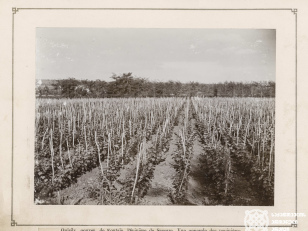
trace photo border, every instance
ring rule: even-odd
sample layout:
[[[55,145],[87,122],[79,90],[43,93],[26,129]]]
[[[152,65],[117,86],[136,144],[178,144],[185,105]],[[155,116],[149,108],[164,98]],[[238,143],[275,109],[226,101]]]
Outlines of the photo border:
[[[14,25],[14,15],[21,10],[121,10],[119,11],[128,10],[135,10],[162,11],[166,10],[177,11],[217,11],[224,10],[229,11],[238,10],[254,10],[259,11],[263,10],[268,11],[287,10],[292,12],[295,16],[295,212],[296,214],[295,219],[297,222],[297,12],[297,8],[230,8],[226,9],[216,8],[154,8],[22,8],[12,7],[12,144],[11,185],[11,226],[88,226],[115,227],[113,226],[122,227],[126,226],[129,227],[245,227],[245,225],[179,225],[139,225],[127,224],[123,225],[111,224],[106,225],[96,224],[92,225],[76,224],[19,224],[14,220],[13,213],[13,196],[14,188],[13,181],[14,173],[13,175],[14,163]],[[270,225],[267,227],[297,227],[297,224],[292,224],[289,226],[274,226]]]

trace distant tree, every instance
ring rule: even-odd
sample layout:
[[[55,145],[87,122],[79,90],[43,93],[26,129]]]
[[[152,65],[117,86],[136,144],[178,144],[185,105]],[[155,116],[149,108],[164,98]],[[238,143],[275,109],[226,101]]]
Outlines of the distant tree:
[[[174,89],[173,93],[175,96],[179,96],[180,95],[182,91],[182,87],[183,85],[180,81],[176,81],[174,85]]]
[[[108,84],[107,82],[99,80],[96,80],[95,83],[93,91],[94,93],[95,91],[96,97],[105,97],[107,92]]]
[[[165,89],[164,82],[157,82],[155,88],[155,96],[158,97],[164,97],[165,95]]]
[[[165,87],[166,91],[166,95],[169,96],[174,96],[176,92],[175,86],[175,82],[170,80],[171,81],[166,82],[165,85],[166,85]]]
[[[76,88],[80,83],[81,82],[73,78],[68,78],[70,79],[65,79],[60,82],[60,84],[62,91],[62,96],[69,98],[79,97],[78,96],[78,94],[76,94]]]
[[[45,96],[48,96],[49,94],[49,89],[46,85],[44,88],[44,92]]]
[[[214,97],[217,97],[218,94],[218,90],[216,86],[214,89]]]
[[[113,74],[111,78],[115,80],[113,86],[112,84],[113,89],[113,93],[123,96],[132,96],[132,88],[134,88],[133,83],[133,78],[132,73],[123,73],[122,76],[121,76],[114,74]]]
[[[60,81],[57,80],[51,84],[53,86],[54,90],[54,94],[59,95],[61,94],[61,85]]]
[[[99,79],[95,80],[77,80],[73,78],[59,80],[51,84],[56,93],[62,97],[74,98],[79,97],[91,97],[95,98],[104,97],[175,97],[179,96],[183,97],[200,95],[204,96],[213,97],[275,97],[275,82],[251,82],[247,83],[239,82],[229,82],[210,84],[205,84],[197,82],[182,83],[178,81],[169,81],[165,82],[159,81],[151,81],[145,78],[133,76],[132,73],[124,73],[119,75],[113,74],[111,77],[113,81],[106,82]],[[38,87],[37,92],[41,95],[50,94],[50,91],[47,86],[44,87]]]
[[[275,82],[271,81],[268,82],[268,87],[269,97],[275,97]]]
[[[41,97],[43,95],[43,91],[41,87],[38,88],[39,96]]]
[[[189,96],[192,97],[196,96],[197,92],[199,91],[200,85],[198,82],[190,82],[189,85]]]

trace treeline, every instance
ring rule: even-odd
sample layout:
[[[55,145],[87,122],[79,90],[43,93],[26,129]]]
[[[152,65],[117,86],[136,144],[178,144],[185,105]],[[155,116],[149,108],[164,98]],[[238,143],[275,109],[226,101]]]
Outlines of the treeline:
[[[205,84],[196,82],[182,83],[178,81],[171,81],[165,82],[155,81],[151,81],[147,79],[133,76],[132,73],[125,73],[121,75],[114,75],[110,78],[114,79],[110,82],[99,80],[79,80],[72,78],[54,81],[51,85],[37,86],[37,96],[42,97],[54,97],[77,98],[95,98],[118,97],[192,97],[196,96],[203,97],[275,97],[275,82],[271,81],[267,82],[251,82],[247,83],[239,82],[228,82],[213,84]]]

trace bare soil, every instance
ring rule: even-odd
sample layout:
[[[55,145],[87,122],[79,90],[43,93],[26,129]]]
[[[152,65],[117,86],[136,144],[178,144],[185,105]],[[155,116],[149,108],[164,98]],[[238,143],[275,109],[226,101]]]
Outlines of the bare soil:
[[[166,155],[166,160],[157,165],[154,172],[154,176],[151,182],[151,186],[146,195],[140,202],[140,204],[151,205],[168,205],[172,204],[172,203],[168,195],[169,195],[170,191],[173,191],[173,186],[172,184],[173,180],[172,180],[176,172],[172,165],[173,161],[172,157],[172,153],[176,150],[176,136],[174,133],[178,131],[179,126],[175,126],[173,132],[172,137],[170,142],[170,146],[168,152],[164,155]]]
[[[154,176],[151,181],[150,187],[147,191],[146,195],[138,200],[137,204],[142,205],[173,205],[169,193],[174,192],[173,179],[176,173],[175,169],[173,167],[173,163],[172,155],[176,149],[177,136],[175,135],[181,128],[181,123],[179,125],[174,127],[169,149],[165,154],[165,160],[156,166],[154,172]],[[84,174],[78,178],[76,183],[67,188],[55,193],[47,195],[41,198],[40,204],[53,204],[76,205],[97,205],[102,203],[95,194],[99,183],[100,168],[98,167]],[[207,189],[207,174],[201,170],[200,161],[200,157],[203,152],[202,144],[199,140],[198,136],[196,136],[193,145],[193,155],[191,160],[190,173],[188,180],[188,186],[183,204],[188,205],[212,205],[209,196],[209,186]],[[234,184],[235,188],[235,197],[233,205],[258,205],[258,201],[254,196],[249,184],[242,175],[236,175]],[[120,175],[114,186],[119,192],[127,180],[135,177],[135,171],[136,163],[134,161],[129,163],[120,170]],[[147,143],[147,147],[151,147],[151,141]],[[193,118],[192,123],[194,127],[195,121]],[[179,116],[180,123],[183,117]]]

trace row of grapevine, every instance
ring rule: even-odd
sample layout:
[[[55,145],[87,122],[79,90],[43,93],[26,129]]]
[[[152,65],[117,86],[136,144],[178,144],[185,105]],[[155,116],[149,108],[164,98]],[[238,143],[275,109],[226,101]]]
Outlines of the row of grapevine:
[[[128,185],[124,191],[130,190],[126,197],[133,201],[139,185],[147,185],[154,168],[162,158],[161,152],[166,151],[175,119],[183,104],[184,99],[151,99],[94,99],[80,100],[76,99],[68,100],[37,100],[36,108],[35,135],[35,198],[46,192],[54,192],[67,187],[77,179],[82,174],[94,168],[99,167],[101,171],[101,178],[103,189],[103,194],[110,194],[118,177],[125,166],[132,162],[136,162],[135,177],[131,182],[126,182]]]
[[[210,181],[208,187],[211,188],[211,199],[217,203],[232,204],[236,198],[234,194],[234,181],[236,177],[240,176],[245,178],[250,184],[250,186],[264,205],[273,205],[274,201],[274,161],[275,135],[274,131],[275,125],[275,105],[273,99],[238,99],[234,98],[226,99],[217,99],[197,98],[192,100],[194,107],[194,116],[197,121],[197,126],[199,137],[203,145],[204,152],[202,160],[203,171],[206,172]]]
[[[172,178],[173,188],[169,195],[174,204],[186,204],[191,170],[191,160],[198,161],[198,171],[205,175],[207,183],[204,187],[210,200],[210,204],[221,204],[228,205],[245,204],[240,202],[236,193],[238,186],[236,182],[242,179],[248,182],[252,191],[250,196],[258,198],[260,205],[274,205],[275,121],[275,103],[273,99],[205,98],[194,98],[190,99],[176,98],[118,98],[116,99],[68,99],[56,100],[38,99],[36,103],[35,138],[35,198],[39,198],[67,188],[83,174],[95,168],[100,169],[96,181],[98,186],[93,189],[89,188],[91,194],[100,199],[100,204],[136,204],[146,195],[151,183],[156,166],[165,160],[170,144],[171,137],[174,132],[174,126],[178,126],[175,135],[176,150],[172,153],[172,166],[177,174]],[[195,155],[193,146],[196,139],[200,140],[203,152],[199,155]]]
[[[192,123],[192,107],[190,99],[186,104],[181,119],[178,133],[175,133],[177,137],[176,144],[177,147],[175,151],[172,156],[174,162],[173,167],[176,171],[176,175],[173,180],[174,191],[169,194],[173,202],[177,204],[184,204],[188,201],[186,201],[187,190],[191,164],[191,160],[194,154],[193,146],[193,142],[196,134],[194,130],[194,126]]]

